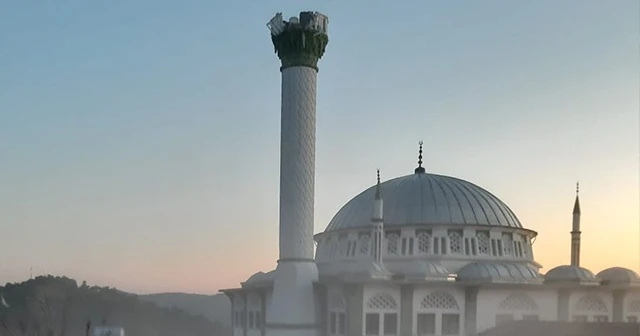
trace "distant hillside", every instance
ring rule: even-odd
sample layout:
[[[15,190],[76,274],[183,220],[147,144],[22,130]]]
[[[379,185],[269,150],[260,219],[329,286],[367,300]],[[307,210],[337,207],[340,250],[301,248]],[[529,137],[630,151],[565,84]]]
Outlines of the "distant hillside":
[[[0,300],[0,336],[84,336],[88,321],[92,326],[107,325],[124,327],[126,335],[134,336],[226,336],[230,334],[228,329],[219,323],[213,322],[201,316],[194,316],[182,310],[164,308],[145,300],[141,300],[137,295],[129,294],[107,287],[88,286],[84,283],[79,287],[74,280],[64,277],[43,276],[20,283],[8,284],[0,288],[0,294],[7,304],[7,307]]]
[[[203,316],[213,322],[220,323],[226,327],[230,327],[230,319],[231,303],[224,294],[210,295],[188,294],[182,293],[160,293],[160,294],[138,295],[141,300],[152,302],[162,307],[169,308],[177,308],[194,315]]]

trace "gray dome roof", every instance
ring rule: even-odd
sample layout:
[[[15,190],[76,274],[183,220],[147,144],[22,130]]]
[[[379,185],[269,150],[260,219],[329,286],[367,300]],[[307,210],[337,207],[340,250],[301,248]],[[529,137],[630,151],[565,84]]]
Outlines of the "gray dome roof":
[[[517,263],[501,262],[475,262],[462,267],[457,274],[457,281],[474,282],[512,283],[538,283],[542,282],[542,277],[536,269],[526,265]]]
[[[566,265],[558,266],[548,271],[545,276],[545,282],[550,283],[598,283],[598,282],[594,275],[590,270],[578,266]]]
[[[427,224],[485,225],[522,228],[521,224],[516,216],[505,203],[486,190],[469,182],[457,178],[427,173],[416,173],[387,181],[381,184],[382,197],[384,202],[384,223],[386,227],[409,224]],[[329,231],[370,225],[373,212],[373,202],[375,191],[374,185],[352,199],[340,209],[331,221],[325,231]]]
[[[608,284],[640,284],[640,276],[632,270],[626,268],[620,267],[612,267],[599,272],[596,276],[596,278]]]

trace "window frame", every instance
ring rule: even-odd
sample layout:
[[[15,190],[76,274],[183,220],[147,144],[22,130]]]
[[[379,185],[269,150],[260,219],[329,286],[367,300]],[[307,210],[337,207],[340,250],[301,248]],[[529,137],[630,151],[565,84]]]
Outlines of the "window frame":
[[[441,327],[440,334],[444,336],[449,336],[460,335],[461,331],[461,314],[459,313],[442,313],[441,316]],[[454,332],[449,331],[445,332],[445,325],[449,326],[450,325],[454,325],[453,323],[449,324],[445,324],[445,317],[456,317],[457,323],[455,324],[456,326],[456,331]]]
[[[436,335],[437,323],[437,313],[435,312],[418,312],[416,315],[416,330],[417,334],[421,336],[424,335]],[[421,331],[421,317],[431,317],[429,316],[433,317],[433,332],[429,334],[428,330],[426,331]]]
[[[384,312],[380,314],[383,316],[381,320],[382,324],[382,325],[380,329],[382,330],[382,335],[385,336],[397,336],[399,333],[399,314],[396,312]],[[395,326],[394,330],[390,331],[388,331],[387,326],[388,323],[387,318],[389,317],[393,317],[394,319]]]
[[[380,334],[380,325],[381,323],[380,318],[380,314],[382,313],[376,312],[367,312],[369,313],[365,313],[364,335],[369,336],[379,336]],[[369,319],[371,316],[371,318],[375,317],[376,321],[376,323],[369,323]],[[369,329],[370,326],[373,327],[375,326],[375,332],[370,332]]]
[[[337,329],[337,312],[333,311],[330,311],[329,314],[329,335],[336,335]]]
[[[500,313],[495,315],[495,326],[498,326],[507,323],[515,321],[515,316],[512,314],[511,314]]]

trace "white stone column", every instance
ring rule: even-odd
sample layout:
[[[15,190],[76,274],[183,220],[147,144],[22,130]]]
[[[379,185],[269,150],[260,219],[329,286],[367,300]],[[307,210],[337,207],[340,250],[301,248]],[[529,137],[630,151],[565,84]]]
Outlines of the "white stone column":
[[[343,286],[343,293],[346,303],[346,331],[347,335],[364,335],[365,330],[364,321],[365,323],[364,310],[364,285],[360,284],[347,284]]]
[[[406,284],[401,287],[401,305],[399,321],[400,325],[400,336],[409,336],[413,335],[414,315],[415,315],[413,309],[414,286],[410,284]]]
[[[472,336],[476,335],[477,331],[478,309],[478,296],[479,288],[475,286],[465,287],[465,302],[464,313],[465,317],[464,324],[464,329],[465,335]]]
[[[566,288],[562,288],[558,290],[558,306],[557,321],[571,321],[570,310],[569,304],[570,302],[571,291]]]
[[[244,316],[242,323],[243,329],[243,336],[247,336],[248,334],[248,319],[249,321],[248,314],[248,304],[249,306],[248,297],[248,292],[244,291],[242,295],[243,300],[244,304],[243,312],[242,313]]]
[[[300,261],[304,262],[313,261],[314,184],[315,178],[316,90],[317,71],[313,68],[301,66],[294,66],[282,70],[281,142],[280,185],[280,261]]]
[[[613,292],[613,305],[612,318],[613,322],[624,322],[624,299],[627,292],[623,289],[614,289]]]

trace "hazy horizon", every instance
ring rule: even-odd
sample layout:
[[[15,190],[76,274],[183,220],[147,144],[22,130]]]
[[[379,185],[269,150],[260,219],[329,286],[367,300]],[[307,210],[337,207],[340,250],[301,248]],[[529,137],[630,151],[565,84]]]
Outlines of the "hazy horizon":
[[[315,232],[321,232],[341,206],[375,182],[375,170],[380,167],[383,181],[411,173],[417,164],[417,140],[423,140],[426,171],[458,177],[483,187],[505,202],[518,216],[524,227],[540,233],[534,245],[534,257],[546,269],[569,262],[571,218],[576,182],[580,180],[582,219],[582,265],[595,272],[614,265],[640,271],[640,123],[639,6],[637,1],[538,1],[529,3],[493,0],[481,2],[348,2],[276,1],[271,3],[136,1],[0,4],[0,116],[0,212],[1,234],[0,283],[22,281],[40,274],[64,275],[77,280],[137,293],[182,292],[212,294],[222,288],[235,287],[255,272],[273,270],[278,254],[278,226],[280,91],[279,65],[265,24],[277,11],[291,17],[303,10],[317,10],[329,16],[329,43],[318,74]]]

